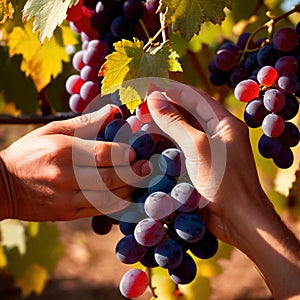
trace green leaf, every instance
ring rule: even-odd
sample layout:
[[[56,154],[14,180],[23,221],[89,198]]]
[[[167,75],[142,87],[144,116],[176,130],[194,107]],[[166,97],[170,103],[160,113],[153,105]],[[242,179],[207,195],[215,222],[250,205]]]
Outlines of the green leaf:
[[[171,26],[174,32],[179,31],[182,36],[188,40],[192,38],[194,34],[199,34],[201,24],[206,21],[210,21],[214,24],[221,24],[225,17],[224,8],[226,7],[230,9],[232,5],[232,0],[217,0],[213,1],[209,0],[162,0],[160,7],[160,12],[165,12],[166,23]]]
[[[57,264],[63,253],[62,245],[59,240],[59,233],[54,224],[43,223],[39,223],[39,226],[35,226],[31,223],[29,223],[26,232],[29,233],[26,237],[26,252],[22,256],[16,247],[9,249],[6,247],[7,262],[6,271],[15,278],[15,283],[17,287],[21,288],[22,294],[25,296],[29,295],[31,292],[40,293],[42,290],[46,281],[48,274],[53,274]]]
[[[23,298],[29,297],[31,293],[36,293],[34,294],[40,295],[42,292],[47,281],[47,275],[48,277],[47,271],[44,267],[37,264],[31,264],[22,275],[17,281],[16,279],[16,284],[21,290]]]
[[[176,52],[172,51],[170,42],[165,42],[158,46],[152,47],[145,51],[144,48],[144,43],[134,38],[134,41],[124,40],[114,43],[115,51],[109,55],[99,71],[99,75],[104,77],[102,81],[102,94],[110,94],[120,89],[120,96],[121,102],[126,104],[131,111],[139,104],[146,95],[149,85],[149,81],[146,80],[142,82],[136,79],[143,78],[157,77],[162,78],[168,78],[169,72],[182,71],[181,66],[177,60],[178,56]]]
[[[23,14],[23,18],[28,21],[30,18],[35,17],[33,24],[33,31],[39,31],[39,39],[42,44],[46,38],[50,39],[53,33],[57,26],[60,26],[67,16],[67,12],[68,8],[77,2],[76,0],[28,0],[24,7]]]
[[[6,0],[0,0],[0,24],[6,23],[5,22],[8,18],[12,19],[14,11],[14,8],[11,2],[12,1]]]

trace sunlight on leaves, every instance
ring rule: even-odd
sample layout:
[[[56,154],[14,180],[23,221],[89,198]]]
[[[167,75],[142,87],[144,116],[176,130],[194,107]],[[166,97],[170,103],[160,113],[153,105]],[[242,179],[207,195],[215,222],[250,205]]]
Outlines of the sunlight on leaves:
[[[6,23],[5,22],[8,18],[12,19],[13,18],[14,8],[11,2],[12,1],[4,0],[0,0],[0,24]]]

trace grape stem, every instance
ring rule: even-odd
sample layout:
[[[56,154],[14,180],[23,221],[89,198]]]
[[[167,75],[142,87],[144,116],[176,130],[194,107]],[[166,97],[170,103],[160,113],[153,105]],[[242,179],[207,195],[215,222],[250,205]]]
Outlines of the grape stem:
[[[147,268],[148,275],[149,279],[149,287],[154,298],[157,298],[158,297],[155,292],[156,286],[155,288],[152,284],[152,272],[151,268]]]
[[[148,40],[150,40],[149,32],[148,31],[142,19],[139,19],[139,22],[142,27],[143,30]]]
[[[161,27],[153,37],[149,39],[147,43],[143,48],[144,51],[146,51],[148,47],[152,45],[152,44],[158,37],[167,27],[167,25],[165,25]]]
[[[269,34],[271,35],[273,31],[274,27],[274,25],[283,19],[287,18],[290,15],[296,12],[300,12],[300,3],[298,3],[294,8],[277,17],[271,17],[268,13],[267,16],[270,17],[270,20],[265,23],[261,26],[256,29],[256,30],[252,32],[248,39],[244,49],[241,56],[240,61],[241,62],[244,60],[246,52],[250,52],[248,48],[251,41],[256,34],[262,30],[266,28],[267,28]]]

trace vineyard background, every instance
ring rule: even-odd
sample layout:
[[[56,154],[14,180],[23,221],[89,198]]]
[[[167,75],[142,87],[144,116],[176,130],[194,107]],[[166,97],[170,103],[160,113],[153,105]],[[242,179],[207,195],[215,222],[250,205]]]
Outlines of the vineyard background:
[[[28,295],[30,300],[67,299],[109,299],[123,299],[118,290],[119,281],[122,275],[129,267],[120,263],[115,257],[114,248],[121,235],[116,227],[108,236],[98,237],[91,231],[89,218],[65,223],[30,223],[15,221],[3,221],[0,225],[1,238],[0,251],[0,299],[16,300]],[[72,54],[81,47],[79,37],[71,31],[66,20],[54,33],[54,37],[49,41],[45,40],[42,48],[38,39],[38,32],[32,34],[33,21],[22,22],[22,10],[26,1],[0,1],[0,9],[11,4],[16,9],[12,20],[8,19],[0,27],[0,123],[23,123],[18,125],[0,125],[0,149],[4,148],[21,136],[40,125],[24,125],[24,115],[33,121],[38,117],[46,123],[58,116],[57,112],[68,113],[62,117],[69,116],[68,94],[65,90],[65,81],[72,74],[76,74],[71,63]],[[266,11],[271,11],[273,16],[277,16],[292,8],[297,2],[277,0],[258,0],[252,1],[232,0],[232,11],[225,8],[226,18],[222,26],[204,22],[199,36],[195,37],[188,43],[178,35],[170,36],[185,72],[171,74],[171,78],[204,89],[225,105],[235,115],[242,118],[244,105],[235,100],[229,87],[215,87],[209,81],[208,65],[222,39],[236,39],[244,31],[253,31],[267,21]],[[260,276],[249,259],[237,250],[225,247],[220,250],[220,259],[201,264],[201,285],[197,294],[200,300],[208,298],[213,300],[226,299],[271,299],[271,295]],[[293,231],[300,234],[300,205],[299,193],[294,204],[289,203],[287,199],[300,163],[300,146],[294,147],[295,160],[294,165],[286,170],[277,169],[272,162],[263,158],[258,154],[257,141],[261,133],[260,129],[250,129],[250,136],[261,182],[265,190],[280,214],[290,225]],[[278,26],[294,26],[299,20],[299,13],[282,20]],[[150,298],[149,293],[138,299],[145,300]],[[266,32],[262,31],[256,37],[266,36]],[[294,122],[299,126],[299,113]],[[40,55],[32,56],[35,51]],[[39,251],[41,244],[44,251]],[[31,295],[34,292],[41,296]],[[210,0],[202,0],[209,4]]]

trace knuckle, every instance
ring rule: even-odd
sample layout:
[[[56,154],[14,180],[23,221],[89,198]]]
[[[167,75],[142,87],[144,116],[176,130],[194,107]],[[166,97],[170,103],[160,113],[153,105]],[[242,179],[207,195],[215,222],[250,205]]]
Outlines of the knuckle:
[[[104,164],[108,164],[110,161],[110,151],[108,145],[105,143],[101,143],[101,145],[98,143],[94,143],[93,150],[93,155],[95,159],[95,161]]]
[[[106,187],[107,189],[111,189],[113,186],[113,179],[111,174],[106,170],[101,170],[100,173],[101,180],[103,185],[104,185],[104,189]]]

